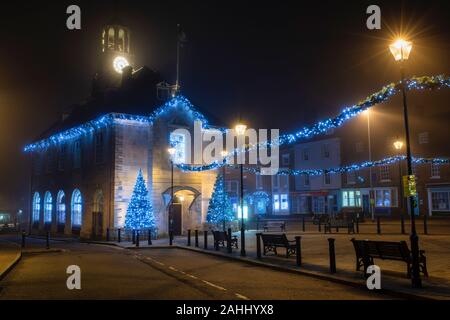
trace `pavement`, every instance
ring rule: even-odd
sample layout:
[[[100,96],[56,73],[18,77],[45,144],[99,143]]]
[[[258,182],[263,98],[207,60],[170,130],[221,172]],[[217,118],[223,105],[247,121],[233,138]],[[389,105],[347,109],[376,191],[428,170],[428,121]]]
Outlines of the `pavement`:
[[[8,273],[22,257],[20,246],[16,243],[8,240],[4,240],[0,238],[0,246],[1,250],[0,259],[0,280],[4,278]]]
[[[352,300],[395,299],[396,297],[381,293],[348,286],[332,282],[251,265],[247,263],[175,248],[156,248],[148,250],[125,250],[117,246],[61,241],[51,241],[49,250],[45,249],[45,240],[27,238],[27,246],[22,258],[16,265],[0,282],[0,300],[15,299],[173,299],[218,300],[289,299],[337,299]],[[78,265],[81,270],[81,290],[69,290],[66,286],[67,275],[66,268],[70,265]]]

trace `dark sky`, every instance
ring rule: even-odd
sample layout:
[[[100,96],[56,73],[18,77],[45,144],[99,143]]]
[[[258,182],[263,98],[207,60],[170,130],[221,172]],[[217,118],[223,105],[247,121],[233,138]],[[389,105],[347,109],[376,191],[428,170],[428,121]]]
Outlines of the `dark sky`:
[[[138,67],[144,65],[159,71],[172,84],[175,77],[176,23],[182,23],[189,41],[182,54],[181,79],[183,92],[194,103],[232,125],[239,115],[252,127],[292,130],[336,114],[345,106],[353,104],[388,83],[398,79],[398,68],[387,48],[394,34],[402,29],[415,42],[407,70],[413,75],[449,74],[450,18],[448,1],[282,1],[108,1],[38,1],[21,4],[2,4],[0,22],[0,133],[0,208],[16,208],[7,200],[26,195],[29,169],[21,148],[59,118],[62,109],[87,97],[96,67],[96,51],[99,47],[101,26],[116,14],[133,30],[133,48]],[[82,31],[70,31],[65,28],[66,6],[77,3],[82,9]],[[366,28],[366,7],[373,3],[380,4],[383,22],[381,30],[371,31]],[[448,95],[439,95],[436,105],[439,110],[448,106]]]

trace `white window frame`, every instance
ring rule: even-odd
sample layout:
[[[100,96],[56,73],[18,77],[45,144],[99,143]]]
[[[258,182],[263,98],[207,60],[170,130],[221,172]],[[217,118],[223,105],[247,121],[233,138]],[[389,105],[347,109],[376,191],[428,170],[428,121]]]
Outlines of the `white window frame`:
[[[343,190],[342,193],[342,207],[358,208],[362,207],[362,198],[361,191],[359,190]]]
[[[398,190],[395,188],[376,188],[374,189],[375,197],[375,207],[380,208],[394,208],[398,207]],[[390,204],[386,206],[386,196],[385,192],[388,191],[390,195],[390,200],[389,198]],[[380,196],[381,194],[381,202],[379,205],[379,202]]]
[[[439,179],[440,177],[440,165],[436,163],[431,163],[431,178],[435,179]]]
[[[44,197],[44,222],[45,224],[49,224],[52,223],[53,202],[53,198],[50,191],[46,191]]]
[[[390,173],[390,169],[389,165],[383,165],[381,166],[380,167],[380,181],[382,182],[386,182],[391,181]]]
[[[434,190],[430,191],[430,206],[431,212],[450,212],[450,191],[443,190],[439,190],[433,191]],[[447,203],[446,208],[438,208],[440,207],[435,208],[435,204],[434,201],[436,200],[440,201],[441,199],[435,197],[434,194],[446,194],[447,196]]]

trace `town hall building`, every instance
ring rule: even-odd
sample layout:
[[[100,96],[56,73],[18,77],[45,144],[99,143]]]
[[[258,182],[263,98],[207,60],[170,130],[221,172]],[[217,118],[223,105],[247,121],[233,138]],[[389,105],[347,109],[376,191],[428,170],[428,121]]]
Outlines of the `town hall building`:
[[[126,212],[139,171],[142,170],[152,204],[159,235],[167,234],[169,229],[169,205],[172,209],[174,235],[180,234],[185,230],[199,227],[205,220],[209,201],[217,174],[215,170],[200,172],[185,172],[174,168],[172,185],[172,161],[185,156],[188,137],[170,135],[177,128],[193,131],[195,119],[206,122],[206,117],[178,92],[179,88],[167,84],[158,73],[146,67],[135,68],[132,41],[130,30],[118,21],[113,21],[103,28],[100,41],[98,69],[93,82],[91,95],[88,101],[72,107],[62,118],[32,143],[24,147],[32,158],[30,223],[32,233],[50,232],[56,234],[86,238],[105,238],[107,229],[120,228],[124,226]],[[169,155],[170,142],[173,138],[178,141],[174,155]],[[209,131],[215,128],[207,124]]]

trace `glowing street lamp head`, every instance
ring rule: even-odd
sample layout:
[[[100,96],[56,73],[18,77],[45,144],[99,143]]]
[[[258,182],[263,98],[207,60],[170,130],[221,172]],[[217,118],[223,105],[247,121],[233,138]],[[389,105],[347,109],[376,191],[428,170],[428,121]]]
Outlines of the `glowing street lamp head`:
[[[237,124],[235,127],[236,132],[238,136],[244,135],[246,130],[247,126],[243,124]]]
[[[129,64],[129,63],[125,57],[121,56],[117,56],[113,61],[113,67],[116,72],[121,74],[122,73],[122,69],[130,65]]]
[[[393,144],[395,149],[398,150],[402,149],[403,145],[403,142],[399,140],[395,141]]]
[[[405,40],[400,38],[390,45],[389,48],[396,61],[403,61],[407,60],[409,56],[412,49],[412,42],[408,41]]]
[[[167,150],[170,155],[173,156],[175,154],[176,150],[175,148],[171,147],[172,148],[168,148],[168,150]]]

